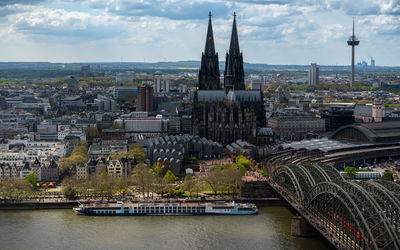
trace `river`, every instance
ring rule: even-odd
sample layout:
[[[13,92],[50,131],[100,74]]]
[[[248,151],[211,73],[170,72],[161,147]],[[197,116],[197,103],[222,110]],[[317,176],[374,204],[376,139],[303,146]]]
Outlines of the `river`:
[[[0,211],[0,249],[135,249],[235,249],[332,249],[328,242],[320,238],[295,238],[290,235],[291,221],[292,214],[286,207],[266,207],[259,209],[259,215],[249,216],[153,216],[131,217],[100,217],[78,216],[74,214],[72,210],[41,210],[19,211]]]

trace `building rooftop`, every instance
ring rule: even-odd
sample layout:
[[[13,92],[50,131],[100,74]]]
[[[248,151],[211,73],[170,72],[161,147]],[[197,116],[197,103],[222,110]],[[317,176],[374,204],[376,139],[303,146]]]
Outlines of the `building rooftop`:
[[[230,102],[234,102],[238,101],[243,102],[257,102],[262,100],[262,96],[260,91],[258,90],[232,90],[227,93],[223,90],[199,90],[197,91],[198,101],[201,102],[222,102],[223,100],[227,100]]]
[[[272,136],[273,134],[273,132],[271,128],[263,127],[262,128],[258,128],[257,131],[257,136]]]
[[[356,105],[354,109],[354,115],[359,116],[365,116],[372,117],[372,105]]]

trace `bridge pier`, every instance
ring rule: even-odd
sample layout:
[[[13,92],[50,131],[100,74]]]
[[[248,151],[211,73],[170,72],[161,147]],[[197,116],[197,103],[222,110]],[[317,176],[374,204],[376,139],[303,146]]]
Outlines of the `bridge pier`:
[[[297,237],[313,237],[318,236],[320,235],[318,231],[314,229],[314,227],[310,224],[308,223],[306,219],[305,219],[301,216],[296,215],[292,217],[291,230],[291,235]]]

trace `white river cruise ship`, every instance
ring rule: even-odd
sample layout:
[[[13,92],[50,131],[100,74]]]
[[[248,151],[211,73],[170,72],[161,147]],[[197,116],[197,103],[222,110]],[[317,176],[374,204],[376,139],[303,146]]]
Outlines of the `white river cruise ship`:
[[[125,203],[121,202],[104,204],[80,204],[79,207],[72,209],[79,215],[104,216],[131,216],[154,215],[249,215],[258,214],[257,207],[251,203],[238,203],[234,202],[204,202],[192,203],[188,202],[176,203]]]

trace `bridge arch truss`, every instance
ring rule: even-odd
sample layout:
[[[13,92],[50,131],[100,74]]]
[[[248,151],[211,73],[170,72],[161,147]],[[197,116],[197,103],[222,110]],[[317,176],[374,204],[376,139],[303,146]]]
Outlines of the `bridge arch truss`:
[[[273,173],[273,182],[281,187],[286,191],[281,195],[288,195],[292,199],[299,203],[304,211],[313,216],[325,230],[330,232],[334,238],[345,244],[345,248],[354,249],[400,249],[400,201],[398,195],[399,186],[393,183],[369,182],[361,182],[357,183],[345,180],[336,169],[330,166],[324,166],[312,165],[304,166],[295,165],[291,166],[278,166]]]

